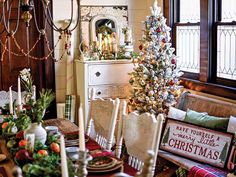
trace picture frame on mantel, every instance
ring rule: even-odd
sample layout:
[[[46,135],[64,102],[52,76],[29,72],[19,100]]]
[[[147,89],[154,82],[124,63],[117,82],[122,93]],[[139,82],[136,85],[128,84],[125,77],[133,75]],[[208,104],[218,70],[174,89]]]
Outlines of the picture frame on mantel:
[[[91,34],[94,33],[94,27],[91,23],[95,24],[95,21],[91,19],[96,19],[98,20],[102,18],[106,18],[111,19],[116,23],[117,30],[117,34],[121,34],[122,33],[122,28],[126,27],[128,24],[128,6],[117,6],[119,5],[113,6],[94,6],[86,5],[82,5],[80,6],[81,16],[81,34],[82,40],[85,44],[89,44],[92,40],[93,41],[95,37],[95,36]],[[123,40],[121,35],[119,39],[121,43]]]
[[[167,151],[180,156],[188,158],[201,163],[205,163],[216,167],[223,168],[226,166],[232,146],[232,143],[234,135],[235,134],[222,132],[206,128],[188,123],[181,121],[168,118],[163,132],[160,147],[161,150]]]

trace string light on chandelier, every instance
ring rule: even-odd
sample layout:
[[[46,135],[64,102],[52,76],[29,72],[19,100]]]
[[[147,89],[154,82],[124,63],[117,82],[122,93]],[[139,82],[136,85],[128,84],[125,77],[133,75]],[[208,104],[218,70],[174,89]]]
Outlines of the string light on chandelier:
[[[71,16],[67,25],[65,28],[58,27],[54,22],[52,16],[50,8],[49,9],[50,0],[39,0],[42,4],[43,10],[43,14],[45,18],[44,23],[42,28],[39,27],[38,22],[36,16],[36,12],[34,4],[34,0],[18,0],[16,25],[15,25],[14,29],[10,29],[10,18],[12,14],[12,4],[14,0],[0,0],[0,9],[3,9],[0,12],[0,25],[3,29],[0,28],[0,35],[6,34],[4,41],[0,40],[0,44],[3,49],[2,53],[0,57],[1,61],[3,61],[4,55],[6,51],[15,56],[20,57],[25,56],[29,59],[38,60],[46,60],[49,58],[53,58],[54,61],[58,61],[62,59],[65,53],[70,54],[69,50],[71,46],[70,42],[70,38],[73,32],[77,27],[79,23],[79,18],[80,16],[79,11],[80,1],[76,0],[77,4],[77,19],[75,24],[73,24],[74,4],[73,6],[74,0],[71,0]],[[24,49],[20,44],[15,37],[16,32],[17,33],[19,25],[21,18],[25,22],[26,26],[27,48],[28,49]],[[47,55],[42,57],[38,57],[31,55],[32,50],[33,51],[40,41],[42,39],[45,43],[48,51]],[[49,25],[52,30],[56,32],[60,33],[57,41],[53,48],[50,48],[49,42],[46,31],[47,25]],[[54,59],[52,55],[59,42],[63,36],[66,38],[64,46],[65,46],[65,50],[59,59],[59,60]],[[29,31],[30,23],[33,18],[34,23],[38,33],[38,38],[30,48],[29,43]],[[12,40],[14,44],[18,50],[18,52],[14,52],[10,50],[7,46],[8,40]]]

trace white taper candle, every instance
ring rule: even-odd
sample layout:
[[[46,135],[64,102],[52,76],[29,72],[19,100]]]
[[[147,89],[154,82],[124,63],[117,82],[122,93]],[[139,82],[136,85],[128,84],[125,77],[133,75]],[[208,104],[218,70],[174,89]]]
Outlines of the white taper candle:
[[[64,136],[62,134],[60,137],[60,147],[61,163],[61,169],[62,177],[69,177],[68,173],[67,160],[65,148]]]
[[[98,33],[98,50],[101,51],[102,49],[102,33]]]
[[[33,98],[35,102],[36,100],[36,87],[37,86],[33,85]]]
[[[12,88],[11,87],[13,86],[10,86],[9,89],[9,108],[10,114],[14,115],[13,114],[13,106],[12,93]]]
[[[85,142],[84,135],[85,137],[84,126],[84,119],[83,114],[82,103],[79,108],[79,145],[80,151],[85,151]]]
[[[18,77],[18,108],[19,110],[17,111],[21,111],[22,110],[22,106],[21,93],[21,84],[20,77]]]

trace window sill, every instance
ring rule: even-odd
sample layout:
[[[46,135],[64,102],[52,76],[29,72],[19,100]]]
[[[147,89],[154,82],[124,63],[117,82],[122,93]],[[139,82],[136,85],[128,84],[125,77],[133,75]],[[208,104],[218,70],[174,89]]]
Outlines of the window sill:
[[[216,84],[211,83],[207,83],[196,80],[185,78],[181,78],[181,85],[188,89],[197,91],[201,92],[215,95],[231,99],[236,99],[236,88],[232,87],[229,87]]]

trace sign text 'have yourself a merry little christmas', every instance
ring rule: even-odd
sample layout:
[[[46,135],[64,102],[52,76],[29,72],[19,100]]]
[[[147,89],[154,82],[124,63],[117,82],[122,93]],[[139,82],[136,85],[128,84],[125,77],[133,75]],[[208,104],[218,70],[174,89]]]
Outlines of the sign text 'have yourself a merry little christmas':
[[[233,135],[228,133],[224,133],[196,126],[191,124],[178,121],[171,119],[167,119],[167,121],[164,132],[162,137],[160,149],[170,152],[201,162],[209,164],[214,166],[224,168],[227,159],[233,136]]]

